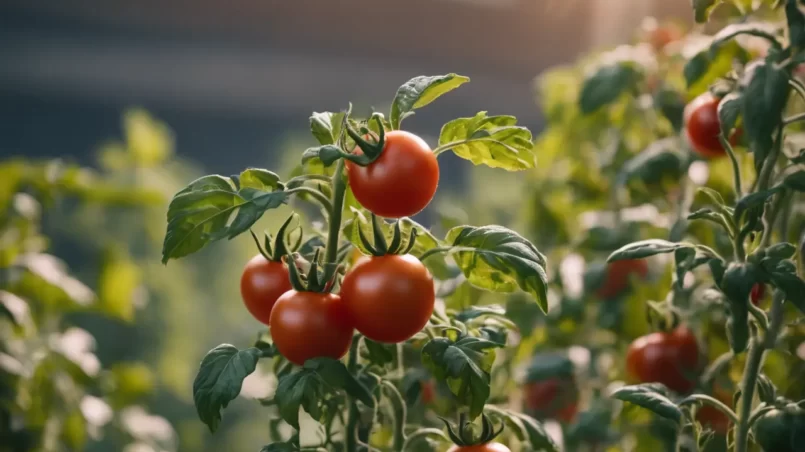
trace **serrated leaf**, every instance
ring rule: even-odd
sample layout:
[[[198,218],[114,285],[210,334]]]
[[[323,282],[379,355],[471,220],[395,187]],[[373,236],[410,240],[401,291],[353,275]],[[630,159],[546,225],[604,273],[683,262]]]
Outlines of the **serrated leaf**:
[[[331,145],[336,143],[341,133],[341,127],[345,113],[341,112],[337,113],[327,112],[314,112],[310,118],[310,128],[313,135],[321,145]]]
[[[515,232],[501,226],[492,225],[483,227],[465,226],[456,227],[448,231],[445,240],[459,250],[454,255],[455,260],[469,282],[477,287],[498,292],[511,292],[519,288],[533,297],[544,313],[548,310],[547,289],[546,259],[533,244]]]
[[[709,45],[693,56],[685,65],[683,71],[689,95],[697,95],[706,91],[708,87],[731,71],[735,60],[744,61],[747,57],[747,52],[734,41],[724,42],[717,45],[712,45],[713,41]]]
[[[682,412],[667,396],[667,390],[663,385],[655,383],[625,386],[613,392],[612,397],[627,402],[634,404],[649,410],[658,415],[679,424],[682,419]]]
[[[439,147],[452,150],[454,154],[475,164],[504,169],[510,171],[518,171],[533,168],[535,164],[534,146],[532,142],[532,134],[527,128],[516,125],[517,121],[514,116],[487,116],[486,112],[482,111],[470,118],[459,118],[449,122],[442,127],[439,139]]]
[[[582,86],[579,98],[579,106],[583,114],[589,114],[615,101],[628,89],[637,81],[640,75],[634,65],[626,62],[603,66],[594,73],[585,79]]]
[[[216,430],[221,420],[221,410],[227,407],[228,403],[239,395],[244,379],[254,371],[261,352],[256,348],[250,348],[240,351],[234,346],[227,344],[222,344],[211,350],[203,359],[193,385],[193,395],[197,412],[200,418],[209,428],[212,433]]]
[[[316,358],[306,361],[303,368],[315,372],[331,387],[345,390],[346,393],[360,401],[369,408],[374,408],[375,402],[370,391],[355,378],[341,361],[330,358]]]
[[[247,169],[245,173],[247,186],[237,191],[231,179],[220,176],[206,176],[196,180],[175,195],[170,203],[167,216],[168,222],[166,234],[163,244],[162,263],[188,255],[201,249],[209,243],[225,238],[230,239],[247,230],[259,219],[266,210],[278,207],[286,202],[288,196],[278,181],[273,182],[273,173]],[[258,185],[271,191],[255,188],[254,185]]]
[[[610,262],[618,260],[623,260],[640,259],[660,254],[670,253],[680,248],[692,248],[692,245],[685,243],[677,243],[659,239],[651,239],[637,242],[626,245],[615,251],[608,257],[607,261]]]
[[[493,349],[501,346],[497,343],[474,337],[464,337],[455,342],[443,337],[433,339],[422,348],[422,362],[438,379],[445,380],[452,393],[456,396],[458,402],[469,407],[471,419],[479,416],[490,394],[490,373],[495,354]]]
[[[421,76],[413,78],[401,86],[398,90],[393,100],[390,115],[390,122],[392,129],[399,129],[401,121],[407,117],[413,114],[413,110],[426,106],[442,95],[457,88],[463,84],[469,82],[469,78],[452,73],[450,74],[435,76]]]

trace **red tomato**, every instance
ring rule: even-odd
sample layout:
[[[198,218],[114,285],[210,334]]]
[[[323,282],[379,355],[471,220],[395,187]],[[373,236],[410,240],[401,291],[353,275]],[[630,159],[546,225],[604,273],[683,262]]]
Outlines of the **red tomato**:
[[[459,446],[455,445],[450,448],[447,452],[512,452],[509,448],[502,444],[494,442],[484,444],[469,446]]]
[[[648,273],[648,266],[645,260],[639,259],[633,260],[619,260],[608,263],[607,267],[605,280],[601,286],[596,290],[596,294],[599,298],[606,299],[616,297],[628,287],[632,274],[644,279]]]
[[[404,131],[396,130],[385,133],[385,145],[379,158],[367,166],[362,166],[346,160],[348,180],[356,199],[364,207],[378,216],[393,218],[412,216],[422,210],[429,204],[437,189],[439,178],[439,168],[437,160],[427,143],[418,136]],[[356,149],[354,153],[361,153],[360,149]]]
[[[715,432],[723,435],[728,432],[730,424],[729,418],[719,410],[708,404],[705,404],[699,408],[696,415],[697,419],[703,426],[711,428]],[[718,400],[730,406],[732,405],[732,395],[722,389],[716,389],[714,395]]]
[[[699,370],[699,350],[696,338],[690,330],[683,325],[670,332],[656,332],[641,337],[632,342],[627,351],[626,366],[628,374],[643,383],[658,382],[679,393],[689,393],[696,385],[696,375]]]
[[[416,257],[409,255],[387,255],[371,258],[358,262],[345,276],[341,285],[341,296],[356,329],[370,339],[378,342],[389,343],[403,342],[422,330],[429,320],[434,308],[435,294],[432,277],[426,268]]]
[[[750,295],[751,300],[754,305],[758,305],[763,298],[765,294],[765,284],[758,283],[753,286],[751,290]]]
[[[240,283],[241,296],[251,315],[264,324],[268,325],[272,308],[279,297],[286,292],[292,289],[288,270],[284,263],[280,262],[269,261],[260,254],[256,254],[246,265],[243,271]]]
[[[431,403],[435,400],[436,396],[436,391],[434,382],[430,380],[426,380],[421,382],[421,397],[422,403],[426,405]]]
[[[578,395],[573,378],[569,376],[567,379],[553,378],[545,380],[530,382],[525,385],[525,406],[528,412],[533,414],[540,419],[556,419],[565,423],[571,422],[577,413],[577,405]]]
[[[726,155],[726,151],[720,142],[719,137],[721,130],[720,122],[717,111],[720,100],[709,92],[705,92],[689,103],[684,109],[684,127],[687,138],[693,150],[703,157],[712,158]],[[741,130],[735,130],[730,138],[730,143],[735,144]]]
[[[351,344],[354,329],[341,298],[337,295],[328,293],[306,292],[291,290],[281,296],[275,304],[270,319],[270,333],[275,345],[282,356],[297,365],[303,365],[306,360],[318,357],[327,357],[339,359],[345,355]]]

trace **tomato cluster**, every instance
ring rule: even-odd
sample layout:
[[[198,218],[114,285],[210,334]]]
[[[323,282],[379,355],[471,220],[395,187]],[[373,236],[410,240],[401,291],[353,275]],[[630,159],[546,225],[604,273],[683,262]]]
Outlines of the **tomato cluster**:
[[[244,268],[241,280],[241,294],[247,309],[259,321],[268,325],[276,348],[290,362],[301,365],[308,359],[319,357],[342,358],[349,349],[355,329],[371,340],[384,343],[398,343],[410,339],[426,325],[434,309],[435,295],[433,279],[426,267],[415,257],[409,254],[399,255],[385,248],[378,255],[365,257],[356,249],[352,268],[343,276],[338,293],[296,290],[292,287],[289,269],[281,260],[272,260],[261,253],[250,260]],[[438,184],[439,168],[433,152],[421,138],[405,131],[392,131],[385,134],[382,153],[369,164],[363,165],[350,161],[346,162],[347,178],[357,200],[372,213],[381,216],[397,218],[416,214],[427,206],[433,197]],[[363,152],[356,148],[355,155]]]

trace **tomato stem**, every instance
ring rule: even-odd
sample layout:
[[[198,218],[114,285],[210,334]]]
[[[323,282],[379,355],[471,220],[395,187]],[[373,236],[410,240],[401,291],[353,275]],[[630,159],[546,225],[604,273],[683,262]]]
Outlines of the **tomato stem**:
[[[390,399],[393,409],[394,424],[393,427],[393,450],[398,451],[402,451],[404,446],[405,440],[404,428],[406,423],[407,411],[405,403],[402,396],[397,388],[388,380],[382,380],[382,384],[390,395]]]
[[[336,165],[335,171],[332,177],[333,194],[329,211],[329,225],[325,258],[325,263],[336,263],[338,253],[342,214],[347,185],[343,176],[344,168],[344,159],[339,159]]]
[[[301,186],[302,187],[297,187],[290,190],[286,193],[304,193],[309,195],[317,201],[324,209],[328,211],[332,211],[332,204],[330,200],[321,192],[311,187]]]
[[[347,422],[345,429],[345,448],[346,452],[357,452],[358,445],[357,432],[357,425],[360,413],[359,413],[356,401],[350,397],[348,401],[349,408]],[[351,343],[348,358],[347,368],[350,374],[355,374],[357,370],[359,345],[362,337],[360,335],[356,335]]]
[[[404,452],[408,450],[411,444],[417,439],[430,436],[437,436],[441,439],[445,441],[449,441],[448,437],[441,429],[433,428],[422,428],[417,430],[407,437],[400,450]]]
[[[722,132],[718,137],[720,141],[722,146],[726,151],[731,161],[733,169],[736,198],[739,199],[742,197],[741,168],[734,151],[732,146],[729,141]]]

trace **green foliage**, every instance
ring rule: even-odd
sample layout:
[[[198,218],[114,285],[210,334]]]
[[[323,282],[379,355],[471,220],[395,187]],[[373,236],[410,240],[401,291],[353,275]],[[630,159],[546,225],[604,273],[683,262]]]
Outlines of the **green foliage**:
[[[392,103],[390,118],[391,127],[394,129],[399,129],[401,121],[409,116],[414,114],[414,110],[426,106],[442,95],[460,86],[465,83],[469,82],[469,78],[451,73],[446,75],[438,76],[422,76],[413,78],[401,86],[398,90]]]
[[[476,165],[484,165],[494,168],[500,168],[511,171],[518,171],[533,168],[535,164],[531,132],[526,128],[516,125],[517,119],[511,116],[487,116],[486,112],[480,112],[471,118],[460,118],[443,125],[439,138],[439,150],[451,149],[455,155],[470,161]]]

